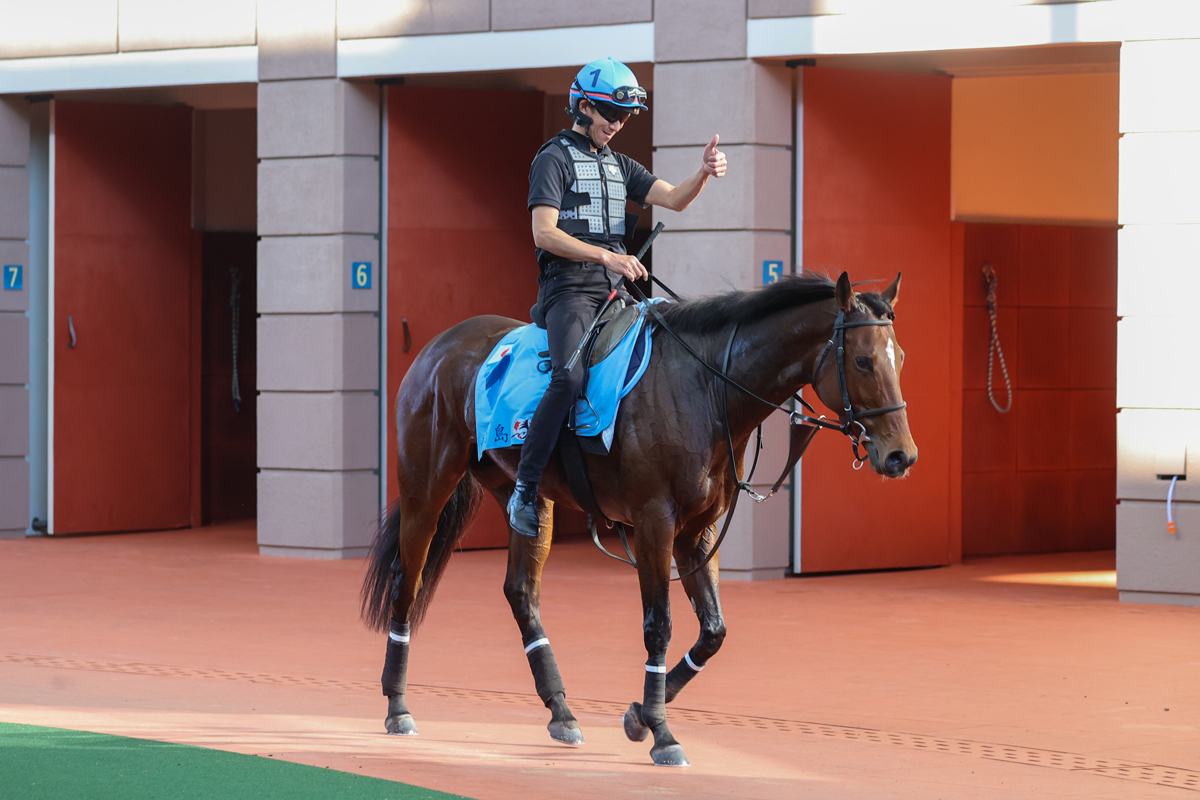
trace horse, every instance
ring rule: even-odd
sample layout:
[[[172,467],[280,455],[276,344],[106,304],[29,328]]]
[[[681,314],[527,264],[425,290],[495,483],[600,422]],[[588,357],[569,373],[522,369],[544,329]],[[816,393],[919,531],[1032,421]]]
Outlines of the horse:
[[[892,325],[901,276],[880,293],[858,293],[844,271],[836,281],[810,272],[758,288],[654,306],[656,319],[672,336],[655,331],[651,360],[643,377],[621,403],[610,453],[585,456],[598,506],[609,519],[631,527],[642,601],[644,643],[647,654],[644,695],[624,716],[625,733],[634,742],[654,735],[650,756],[655,765],[686,766],[689,760],[667,725],[666,707],[720,649],[726,630],[719,598],[716,522],[735,499],[749,438],[770,412],[810,384],[825,406],[841,410],[842,432],[860,428],[853,440],[856,458],[887,478],[902,478],[918,458],[898,384],[904,358]],[[423,618],[451,554],[487,490],[504,509],[513,490],[520,451],[513,447],[476,455],[474,393],[476,372],[503,336],[523,323],[498,316],[479,316],[458,324],[432,339],[418,355],[399,387],[396,401],[398,498],[387,509],[373,539],[361,594],[361,617],[368,627],[389,634],[381,685],[388,702],[385,731],[404,736],[418,733],[405,698],[410,637]],[[504,592],[519,627],[538,695],[550,712],[549,735],[566,744],[583,745],[583,733],[567,702],[565,687],[540,618],[540,578],[551,546],[553,503],[579,509],[559,459],[552,459],[540,485],[538,537],[531,538],[511,532]],[[672,625],[668,598],[673,558],[700,624],[699,639],[671,670],[665,666]]]

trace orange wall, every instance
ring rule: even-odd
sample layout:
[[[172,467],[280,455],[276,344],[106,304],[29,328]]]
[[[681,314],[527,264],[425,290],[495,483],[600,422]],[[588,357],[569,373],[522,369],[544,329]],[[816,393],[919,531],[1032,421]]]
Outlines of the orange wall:
[[[972,224],[966,226],[964,269],[963,516],[963,553],[967,555],[1102,549],[1115,546],[1116,368],[1116,229],[1112,228]],[[1006,414],[997,413],[986,396],[990,324],[980,266],[990,262],[997,272],[999,336],[1014,389],[1013,408]],[[998,361],[993,368],[994,394],[1002,407],[1007,399]]]
[[[919,450],[919,463],[905,481],[885,481],[868,469],[852,472],[850,451],[844,436],[818,435],[802,462],[801,568],[813,572],[946,564],[955,558],[959,541],[961,370],[961,254],[950,214],[950,78],[939,76],[806,67],[803,77],[803,266],[832,274],[848,269],[852,279],[890,281],[898,270],[904,274],[894,331],[908,355],[902,380],[911,428]]]
[[[1115,224],[1117,217],[1118,79],[1117,73],[960,78],[953,80],[952,173],[954,219],[965,221],[1057,222],[1069,224]]]
[[[537,294],[537,270],[527,205],[529,165],[542,142],[543,98],[541,93],[402,86],[388,88],[388,403],[391,410],[402,378],[422,347],[436,335],[468,317],[497,313],[526,323]],[[506,524],[498,506],[489,499],[461,544],[464,548],[505,546],[509,540]],[[388,413],[388,459],[394,465],[396,444],[394,417]],[[486,147],[481,136],[480,119],[504,118],[505,125],[489,130]],[[408,353],[402,352],[404,319],[408,320],[413,345]],[[394,470],[389,470],[388,499],[394,499],[399,491]]]

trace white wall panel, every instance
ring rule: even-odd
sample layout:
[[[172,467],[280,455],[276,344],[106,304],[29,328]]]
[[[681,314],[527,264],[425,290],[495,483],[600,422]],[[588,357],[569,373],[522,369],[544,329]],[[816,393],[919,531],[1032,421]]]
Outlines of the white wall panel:
[[[1131,591],[1180,594],[1183,598],[1164,598],[1164,602],[1185,602],[1190,605],[1200,604],[1200,503],[1176,503],[1174,507],[1177,535],[1170,535],[1167,530],[1166,504],[1161,502],[1124,501],[1117,506],[1117,588],[1123,592]]]
[[[119,7],[119,46],[122,51],[241,45],[252,45],[256,43],[256,3],[241,0],[120,0]]]
[[[111,53],[117,51],[118,28],[118,0],[32,0],[24,2],[9,0],[0,7],[0,59],[75,54]]]
[[[1199,312],[1196,298],[1200,296],[1200,225],[1132,225],[1121,228],[1118,234],[1119,271],[1118,276],[1118,316],[1144,316],[1185,317]]]
[[[1200,324],[1193,318],[1165,318],[1125,317],[1118,322],[1117,383],[1117,406],[1123,408],[1200,409]]]
[[[1117,497],[1123,500],[1132,499],[1165,502],[1170,481],[1158,480],[1156,458],[1159,453],[1186,446],[1186,467],[1188,479],[1177,483],[1175,497],[1182,501],[1200,502],[1200,411],[1185,410],[1124,409],[1117,416]]]
[[[1120,115],[1120,131],[1125,132],[1168,131],[1200,131],[1200,103],[1195,101],[1200,95],[1200,39],[1130,42],[1122,45],[1120,59],[1121,102]]]
[[[1200,224],[1200,132],[1180,133],[1136,133],[1123,136],[1119,146],[1119,198],[1118,219],[1121,224]]]

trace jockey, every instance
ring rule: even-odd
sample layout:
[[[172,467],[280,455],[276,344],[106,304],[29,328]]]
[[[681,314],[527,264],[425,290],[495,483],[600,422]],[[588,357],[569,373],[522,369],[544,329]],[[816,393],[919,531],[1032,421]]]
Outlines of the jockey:
[[[565,365],[602,304],[623,279],[646,279],[648,272],[635,256],[627,254],[625,245],[637,218],[625,216],[626,200],[681,211],[691,204],[711,177],[722,177],[726,170],[726,156],[717,149],[718,135],[704,147],[700,168],[676,187],[656,177],[640,164],[610,149],[608,144],[632,116],[646,109],[646,94],[627,65],[607,58],[584,65],[571,85],[568,113],[575,123],[542,146],[531,165],[528,202],[539,269],[539,291],[534,313],[544,318],[552,367],[551,381],[529,425],[518,466],[516,485],[507,507],[510,526],[521,535],[537,537],[539,524],[536,504],[538,485],[570,410],[581,393],[587,366],[580,359],[569,373]]]

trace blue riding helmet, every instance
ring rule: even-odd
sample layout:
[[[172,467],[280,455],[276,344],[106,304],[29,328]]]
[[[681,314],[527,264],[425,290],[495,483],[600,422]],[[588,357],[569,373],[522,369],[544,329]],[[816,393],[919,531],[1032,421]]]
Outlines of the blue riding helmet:
[[[569,113],[586,128],[594,121],[579,110],[580,101],[586,99],[608,120],[611,114],[627,113],[636,114],[646,108],[647,93],[637,82],[633,72],[628,66],[609,57],[591,62],[582,68],[571,85]]]

